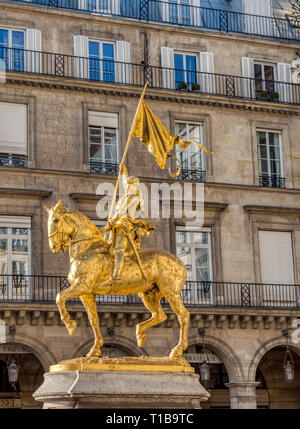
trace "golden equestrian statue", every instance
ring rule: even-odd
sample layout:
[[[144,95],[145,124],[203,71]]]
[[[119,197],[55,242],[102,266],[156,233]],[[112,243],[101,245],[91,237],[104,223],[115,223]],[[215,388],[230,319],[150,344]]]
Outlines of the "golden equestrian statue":
[[[140,138],[142,142],[155,157],[160,167],[164,168],[166,160],[169,156],[168,152],[177,144],[184,149],[190,144],[194,143],[206,150],[196,142],[182,142],[179,136],[172,137],[143,101],[147,83],[146,83],[140,100],[120,166],[118,178],[107,224],[104,230],[104,237],[92,221],[80,211],[69,211],[63,208],[61,200],[48,211],[48,235],[50,248],[53,253],[64,252],[69,246],[70,262],[70,271],[68,277],[70,285],[67,289],[58,293],[56,301],[60,312],[61,319],[72,336],[76,329],[76,321],[71,319],[65,305],[68,300],[80,298],[87,312],[88,318],[94,334],[94,344],[85,358],[81,358],[80,362],[87,361],[98,364],[103,340],[100,329],[95,295],[122,295],[137,294],[151,314],[149,319],[136,325],[136,337],[138,346],[142,347],[145,342],[147,329],[162,322],[167,318],[160,303],[164,297],[177,316],[180,327],[179,343],[172,349],[168,358],[148,358],[146,364],[164,365],[169,370],[193,372],[193,370],[182,357],[188,345],[188,335],[189,313],[184,306],[181,297],[181,292],[187,278],[187,269],[179,258],[164,250],[140,250],[141,235],[149,235],[155,228],[143,219],[137,219],[139,211],[144,212],[144,205],[138,177],[128,176],[124,163],[132,137]],[[122,174],[126,193],[114,206],[121,176]],[[140,364],[142,357],[132,359],[133,368]],[[169,369],[172,362],[178,369]],[[101,358],[102,363],[107,359],[111,362],[111,358]],[[109,370],[120,367],[109,365]]]

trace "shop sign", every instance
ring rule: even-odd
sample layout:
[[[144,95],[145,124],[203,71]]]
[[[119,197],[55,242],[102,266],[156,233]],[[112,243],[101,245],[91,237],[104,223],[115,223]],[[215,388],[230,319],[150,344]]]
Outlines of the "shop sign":
[[[213,353],[209,352],[207,353],[184,353],[183,356],[189,363],[200,363],[204,361],[205,361],[208,363],[212,363],[217,364],[222,363],[221,360]]]
[[[3,408],[21,408],[21,402],[20,398],[0,398],[0,409]]]

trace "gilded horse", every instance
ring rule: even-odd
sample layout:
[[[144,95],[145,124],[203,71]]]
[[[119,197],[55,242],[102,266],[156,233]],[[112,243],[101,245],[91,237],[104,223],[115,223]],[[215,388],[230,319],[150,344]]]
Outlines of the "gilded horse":
[[[48,220],[48,231],[49,247],[53,253],[64,252],[69,246],[70,262],[70,271],[68,277],[70,285],[67,289],[57,294],[56,302],[59,309],[61,318],[68,330],[69,334],[73,335],[77,327],[76,321],[71,319],[65,305],[66,301],[79,297],[86,309],[89,321],[94,333],[95,341],[87,357],[100,357],[103,340],[100,329],[95,294],[121,295],[138,294],[145,306],[152,315],[149,319],[136,325],[136,335],[138,346],[142,347],[146,339],[145,330],[166,320],[166,316],[160,304],[162,298],[166,299],[177,316],[180,326],[180,336],[178,344],[172,349],[169,357],[173,359],[182,357],[183,351],[188,347],[188,333],[189,313],[183,305],[180,294],[187,277],[187,271],[182,261],[169,252],[161,250],[140,251],[139,255],[147,280],[144,279],[134,254],[126,256],[121,275],[121,282],[113,290],[111,286],[100,286],[110,278],[112,270],[112,261],[108,243],[104,240],[98,229],[90,219],[79,211],[70,212],[63,210],[61,199],[57,205],[47,210],[49,215]]]

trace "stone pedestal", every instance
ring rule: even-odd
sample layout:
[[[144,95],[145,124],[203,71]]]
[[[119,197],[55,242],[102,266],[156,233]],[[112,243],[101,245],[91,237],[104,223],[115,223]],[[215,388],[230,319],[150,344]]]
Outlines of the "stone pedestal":
[[[44,382],[33,395],[36,400],[44,403],[43,408],[59,408],[68,409],[81,408],[106,409],[126,408],[189,409],[201,408],[200,402],[208,400],[210,394],[199,384],[199,375],[189,373],[116,371],[86,371],[76,370],[74,371],[48,372],[44,376]]]

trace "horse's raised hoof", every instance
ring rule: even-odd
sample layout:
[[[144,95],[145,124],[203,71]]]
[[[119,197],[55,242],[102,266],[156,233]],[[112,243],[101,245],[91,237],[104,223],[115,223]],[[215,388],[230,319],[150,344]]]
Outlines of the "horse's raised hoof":
[[[94,358],[99,357],[101,356],[101,352],[99,348],[92,348],[86,356],[86,358]]]
[[[141,333],[143,334],[139,334],[135,337],[137,338],[137,343],[139,347],[142,347],[143,346],[145,342],[147,337],[145,333]]]
[[[70,320],[70,321],[66,323],[66,326],[70,335],[73,336],[76,330],[77,326],[77,324],[75,320]]]

